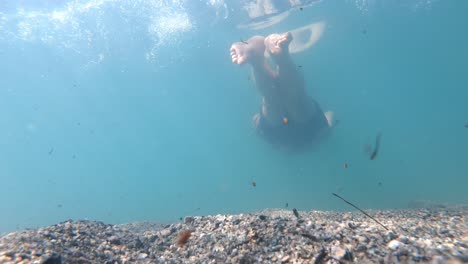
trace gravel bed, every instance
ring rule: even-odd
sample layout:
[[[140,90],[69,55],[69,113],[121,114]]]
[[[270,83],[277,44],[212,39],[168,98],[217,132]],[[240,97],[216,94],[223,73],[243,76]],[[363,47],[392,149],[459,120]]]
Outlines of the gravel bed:
[[[393,263],[468,263],[468,229],[465,220],[468,211],[467,207],[450,208],[373,211],[367,212],[388,228],[387,230],[359,212],[299,211],[297,218],[292,210],[272,209],[247,214],[200,216],[186,217],[183,222],[164,225],[155,223],[142,222],[120,225],[112,225],[94,221],[67,221],[54,225],[37,229],[10,233],[0,238],[0,263],[43,263],[47,264],[64,263],[242,263]]]

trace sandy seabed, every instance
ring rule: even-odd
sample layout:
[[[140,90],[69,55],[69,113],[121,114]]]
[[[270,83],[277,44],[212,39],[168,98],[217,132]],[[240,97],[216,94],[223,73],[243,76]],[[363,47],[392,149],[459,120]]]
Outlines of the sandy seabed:
[[[299,211],[297,217],[292,210],[278,209],[270,209],[253,213],[229,215],[189,216],[179,223],[165,224],[143,222],[115,225],[94,221],[68,221],[42,228],[11,233],[0,237],[0,263],[43,263],[47,264],[68,263],[274,263],[468,263],[468,230],[466,220],[468,205],[449,208],[366,211],[384,225],[388,230],[359,212],[311,211]]]

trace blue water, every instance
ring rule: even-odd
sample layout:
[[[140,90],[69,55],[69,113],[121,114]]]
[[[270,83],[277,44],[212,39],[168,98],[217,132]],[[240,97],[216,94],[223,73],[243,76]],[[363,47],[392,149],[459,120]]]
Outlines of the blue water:
[[[406,208],[410,201],[427,200],[440,203],[467,203],[468,169],[468,68],[467,1],[378,0],[342,1],[325,0],[300,9],[293,9],[286,20],[261,30],[239,29],[237,25],[246,21],[247,16],[239,1],[139,0],[77,0],[59,4],[54,1],[24,1],[0,2],[0,233],[54,223],[68,219],[91,219],[114,223],[134,221],[178,221],[181,216],[246,212],[266,208],[297,208],[303,210],[353,210],[330,194],[336,192],[364,208]],[[289,30],[319,21],[327,23],[322,37],[313,47],[292,56],[304,73],[309,93],[327,110],[332,110],[339,121],[331,136],[316,146],[300,153],[283,152],[257,136],[251,124],[251,116],[260,109],[260,98],[251,80],[248,68],[231,64],[229,53],[230,44],[257,34],[263,35]],[[371,161],[363,149],[364,144],[373,144],[379,131],[382,135],[381,149],[376,159]]]

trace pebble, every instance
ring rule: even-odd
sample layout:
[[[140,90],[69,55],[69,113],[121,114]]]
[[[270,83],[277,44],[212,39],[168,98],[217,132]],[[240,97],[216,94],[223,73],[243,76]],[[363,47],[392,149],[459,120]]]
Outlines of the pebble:
[[[336,259],[342,261],[342,260],[346,260],[350,261],[354,258],[352,258],[352,254],[345,248],[337,246],[333,246],[331,249],[331,255]]]
[[[184,218],[184,223],[187,225],[191,225],[194,221],[194,217],[188,216]]]
[[[388,243],[388,248],[390,248],[390,249],[395,251],[396,250],[400,248],[402,244],[402,243],[396,240],[393,240]]]
[[[357,237],[359,242],[363,243],[367,243],[369,242],[369,238],[368,237],[364,235],[361,235]]]
[[[409,241],[408,237],[402,236],[404,237],[400,237],[399,240],[401,242],[405,244],[408,244],[409,242]]]
[[[288,256],[284,256],[283,259],[282,257],[280,261],[283,263],[289,261],[290,257],[291,256],[286,255]]]

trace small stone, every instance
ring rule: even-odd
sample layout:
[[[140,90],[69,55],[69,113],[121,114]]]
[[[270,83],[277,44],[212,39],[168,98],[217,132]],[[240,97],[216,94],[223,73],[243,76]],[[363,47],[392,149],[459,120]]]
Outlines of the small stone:
[[[416,262],[428,262],[429,260],[429,258],[425,256],[417,254],[415,254],[412,256],[412,260]]]
[[[31,256],[30,256],[26,254],[22,254],[20,255],[21,259],[25,260],[26,259],[31,260]]]
[[[141,260],[146,259],[148,256],[149,255],[145,253],[141,253],[138,255],[138,259]]]
[[[194,221],[194,217],[188,216],[184,218],[184,223],[188,225],[191,225]]]
[[[389,247],[387,248],[391,248],[390,249],[395,251],[396,250],[402,246],[402,243],[396,240],[393,240],[389,242],[387,246]]]
[[[467,244],[464,243],[460,241],[455,241],[454,244],[455,246],[464,247],[462,248],[467,248]]]
[[[397,237],[395,233],[391,231],[388,231],[386,235],[386,241],[390,241],[393,240]]]
[[[289,261],[290,257],[291,256],[287,255],[283,257],[283,259],[282,257],[280,261],[283,263]]]
[[[259,215],[259,219],[265,221],[267,217],[264,215]]]
[[[114,236],[109,237],[108,240],[111,244],[118,245],[122,244],[121,243],[121,242],[120,238],[114,235]]]
[[[165,237],[169,236],[172,232],[172,230],[167,228],[160,231],[160,233],[161,237]]]
[[[362,243],[368,243],[369,241],[368,237],[363,235],[359,236],[358,237],[358,241]]]
[[[454,255],[454,256],[464,263],[467,263],[468,261],[468,255],[465,255],[458,254]]]
[[[367,250],[367,247],[364,245],[359,245],[356,249],[357,252],[362,252]]]
[[[446,259],[442,256],[436,256],[432,258],[432,264],[441,264],[446,263]]]
[[[9,258],[13,258],[15,255],[15,253],[11,251],[7,251],[9,252],[4,252],[3,255]]]
[[[400,237],[399,241],[405,244],[408,244],[409,243],[409,239],[406,237]]]
[[[62,262],[62,260],[61,255],[54,253],[45,260],[44,260],[43,264],[61,264]]]
[[[439,231],[439,234],[445,234],[449,232],[449,230],[445,228],[441,228]]]
[[[352,260],[353,258],[351,252],[350,252],[345,248],[337,246],[333,246],[331,249],[331,254],[335,259],[340,260]]]

